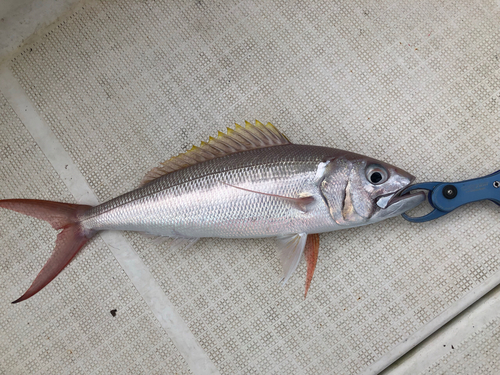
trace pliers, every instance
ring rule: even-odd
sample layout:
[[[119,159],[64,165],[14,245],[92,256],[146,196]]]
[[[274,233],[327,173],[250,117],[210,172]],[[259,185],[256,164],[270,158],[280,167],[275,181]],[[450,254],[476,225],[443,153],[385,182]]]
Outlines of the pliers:
[[[433,220],[445,215],[457,208],[468,203],[484,200],[489,200],[500,206],[500,170],[489,175],[474,179],[452,183],[444,182],[427,182],[415,184],[408,187],[401,192],[401,196],[415,190],[428,190],[428,200],[434,210],[428,214],[420,217],[411,217],[402,213],[403,218],[411,222],[419,223]]]

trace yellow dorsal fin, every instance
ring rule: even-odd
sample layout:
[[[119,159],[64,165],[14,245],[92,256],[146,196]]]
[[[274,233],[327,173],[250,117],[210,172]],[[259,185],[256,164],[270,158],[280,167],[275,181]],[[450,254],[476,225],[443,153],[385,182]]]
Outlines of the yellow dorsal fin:
[[[235,123],[235,129],[227,128],[227,133],[225,134],[219,131],[217,138],[210,137],[208,143],[202,141],[199,147],[194,146],[188,151],[170,159],[162,163],[147,173],[142,181],[141,186],[146,184],[162,176],[183,168],[208,160],[224,156],[243,151],[280,145],[290,144],[291,142],[270,123],[264,125],[257,120],[255,125],[245,121],[245,128]]]

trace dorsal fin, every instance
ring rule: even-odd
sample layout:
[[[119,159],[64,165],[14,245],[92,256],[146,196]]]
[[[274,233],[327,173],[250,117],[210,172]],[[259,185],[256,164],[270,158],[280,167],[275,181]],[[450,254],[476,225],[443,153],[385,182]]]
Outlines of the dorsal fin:
[[[183,168],[208,160],[224,156],[243,151],[280,145],[290,144],[291,142],[270,123],[264,125],[257,120],[255,125],[245,121],[245,128],[235,123],[235,129],[227,128],[227,135],[219,131],[217,138],[210,137],[208,143],[202,142],[199,147],[194,146],[188,151],[170,159],[162,163],[147,173],[141,183],[142,186],[162,176]]]

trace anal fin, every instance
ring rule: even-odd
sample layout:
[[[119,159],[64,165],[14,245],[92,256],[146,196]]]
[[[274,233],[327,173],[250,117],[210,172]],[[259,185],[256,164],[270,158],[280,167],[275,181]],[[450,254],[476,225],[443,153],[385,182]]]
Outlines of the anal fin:
[[[304,299],[305,299],[313,277],[318,257],[319,249],[319,234],[308,234],[307,238],[304,251],[304,255],[307,263],[307,274],[306,279]]]
[[[173,251],[173,250],[177,250],[182,247],[184,247],[184,250],[187,250],[193,246],[201,238],[191,238],[175,237],[171,243],[169,245],[169,249]]]

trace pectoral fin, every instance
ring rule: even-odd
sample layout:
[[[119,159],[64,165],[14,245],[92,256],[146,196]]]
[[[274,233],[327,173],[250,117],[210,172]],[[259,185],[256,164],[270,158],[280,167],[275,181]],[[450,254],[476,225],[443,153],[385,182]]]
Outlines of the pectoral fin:
[[[278,252],[280,260],[283,270],[283,276],[282,280],[283,285],[286,283],[297,267],[300,261],[306,243],[307,233],[300,233],[284,236],[278,237]]]
[[[304,298],[306,298],[308,290],[310,286],[312,280],[316,265],[319,251],[319,234],[308,234],[305,246],[304,254],[307,264],[307,272]]]
[[[268,193],[261,192],[245,188],[240,187],[226,183],[223,184],[238,189],[254,193],[259,194],[275,197],[288,201],[294,205],[303,212],[307,212],[308,206],[315,201],[312,196],[308,196],[296,198],[284,196]]]

